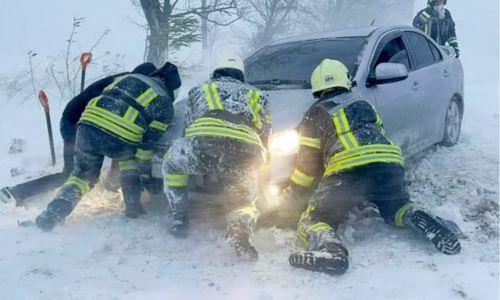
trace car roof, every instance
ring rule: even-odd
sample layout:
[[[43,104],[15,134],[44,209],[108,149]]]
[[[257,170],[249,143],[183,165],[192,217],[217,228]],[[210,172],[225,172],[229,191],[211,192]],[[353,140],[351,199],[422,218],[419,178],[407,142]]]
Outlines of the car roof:
[[[367,27],[352,28],[326,32],[309,34],[305,34],[287,38],[281,39],[266,45],[263,47],[276,45],[293,42],[312,40],[329,39],[337,38],[358,37],[366,37],[370,36],[375,33],[379,33],[381,34],[390,30],[395,30],[399,29],[402,30],[413,29],[413,27],[407,26],[369,26]]]

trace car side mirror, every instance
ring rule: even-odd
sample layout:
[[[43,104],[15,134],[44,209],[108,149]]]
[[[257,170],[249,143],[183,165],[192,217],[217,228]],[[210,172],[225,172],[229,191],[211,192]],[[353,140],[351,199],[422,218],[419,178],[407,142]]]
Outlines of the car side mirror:
[[[376,68],[374,74],[370,75],[367,81],[367,86],[372,86],[372,85],[392,83],[404,80],[408,77],[408,70],[404,64],[396,63],[380,63]]]

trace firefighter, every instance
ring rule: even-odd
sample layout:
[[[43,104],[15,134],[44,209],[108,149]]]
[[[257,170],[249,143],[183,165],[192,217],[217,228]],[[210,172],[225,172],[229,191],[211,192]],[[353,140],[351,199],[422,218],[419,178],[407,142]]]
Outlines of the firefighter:
[[[441,220],[416,207],[410,200],[404,182],[404,161],[400,148],[388,139],[385,135],[382,122],[373,106],[364,98],[352,91],[348,69],[340,61],[325,59],[313,72],[311,80],[313,94],[317,101],[306,113],[299,126],[300,144],[296,167],[291,177],[293,194],[316,188],[307,208],[300,218],[298,225],[298,237],[307,250],[294,253],[289,257],[290,264],[295,267],[337,275],[343,274],[348,268],[348,252],[337,237],[335,230],[344,219],[349,210],[367,200],[377,206],[383,219],[389,224],[399,227],[407,227],[429,240],[438,251],[449,255],[458,253],[462,247],[453,232],[445,226]]]
[[[137,74],[131,74],[118,77],[111,84],[107,86],[99,96],[92,99],[86,107],[78,123],[75,142],[75,154],[74,169],[69,178],[59,191],[55,198],[48,206],[36,219],[37,226],[43,230],[48,231],[52,230],[54,226],[63,221],[73,210],[83,195],[89,191],[98,180],[104,157],[109,157],[119,162],[121,188],[126,208],[125,215],[131,218],[136,218],[140,215],[145,213],[140,202],[140,197],[143,186],[143,181],[151,178],[151,160],[156,146],[155,142],[162,136],[167,129],[173,117],[173,103],[175,95],[181,84],[180,78],[176,66],[167,62],[164,66],[148,76]]]
[[[258,258],[258,253],[249,240],[258,216],[255,204],[258,194],[257,171],[266,161],[266,146],[271,127],[270,118],[268,114],[268,99],[256,88],[244,83],[244,65],[242,59],[233,53],[220,58],[213,69],[211,79],[191,90],[188,97],[185,114],[184,138],[177,140],[166,155],[163,165],[165,195],[169,202],[173,218],[169,232],[177,238],[186,238],[188,228],[188,204],[187,193],[189,175],[213,175],[221,181],[221,187],[226,197],[224,203],[229,210],[227,238],[236,251],[238,256],[253,260]]]
[[[30,181],[11,187],[5,187],[0,192],[0,198],[4,197],[10,200],[14,200],[18,203],[22,203],[26,199],[34,196],[60,187],[67,179],[73,170],[74,150],[77,124],[86,106],[91,99],[100,95],[104,89],[118,77],[128,74],[127,72],[109,76],[99,80],[89,86],[79,94],[69,101],[64,110],[60,122],[60,132],[63,139],[63,156],[64,164],[62,172],[49,175]],[[148,75],[154,72],[157,68],[151,63],[143,63],[136,67],[131,73],[137,74]]]
[[[455,23],[452,18],[451,13],[445,7],[447,0],[428,0],[428,7],[420,11],[414,19],[413,26],[423,31],[432,38],[440,45],[448,45],[455,49],[457,59],[460,54],[455,28]]]

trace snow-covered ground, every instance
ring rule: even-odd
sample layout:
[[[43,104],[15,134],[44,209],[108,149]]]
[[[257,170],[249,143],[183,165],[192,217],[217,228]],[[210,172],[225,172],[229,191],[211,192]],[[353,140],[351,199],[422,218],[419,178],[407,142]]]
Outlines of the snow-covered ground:
[[[436,253],[431,246],[405,231],[392,228],[375,219],[353,221],[342,232],[350,253],[351,270],[341,278],[292,269],[287,260],[289,253],[297,248],[295,232],[273,228],[260,230],[252,237],[262,257],[257,263],[240,262],[221,238],[221,231],[209,228],[217,225],[206,221],[194,221],[189,239],[177,240],[167,235],[164,203],[152,200],[146,204],[148,216],[138,220],[127,220],[122,215],[123,206],[117,196],[98,187],[81,203],[64,225],[49,233],[43,233],[35,228],[18,227],[18,221],[33,219],[54,195],[44,195],[27,208],[17,208],[13,205],[0,203],[0,299],[319,299],[499,299],[499,243],[498,220],[499,175],[498,138],[498,3],[493,0],[490,4],[473,6],[451,3],[458,26],[466,75],[466,110],[462,139],[456,147],[430,149],[409,163],[407,176],[410,183],[410,192],[416,202],[459,224],[466,235],[459,255],[450,257]],[[40,168],[47,172],[59,170],[60,166],[50,167],[45,125],[41,110],[33,101],[20,106],[17,100],[0,93],[2,105],[0,112],[0,180],[2,186],[19,183],[31,176],[40,176]],[[26,140],[25,153],[9,155],[8,150],[12,139],[17,137]],[[58,120],[63,105],[56,102],[52,118]],[[13,166],[25,170],[22,175],[11,177],[10,170]],[[62,152],[58,134],[57,154]]]

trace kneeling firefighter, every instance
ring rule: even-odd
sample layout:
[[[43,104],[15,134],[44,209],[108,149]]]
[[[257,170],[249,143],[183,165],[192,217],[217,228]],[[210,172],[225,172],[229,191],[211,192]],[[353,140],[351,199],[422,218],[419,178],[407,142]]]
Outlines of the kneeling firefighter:
[[[225,204],[230,210],[228,236],[229,241],[236,251],[238,256],[257,260],[258,254],[249,239],[257,219],[257,212],[255,202],[259,194],[257,175],[259,168],[266,163],[266,146],[271,127],[267,98],[257,89],[244,83],[244,65],[242,59],[236,55],[231,54],[220,59],[215,66],[210,80],[190,91],[186,106],[184,138],[177,140],[166,155],[163,166],[165,193],[170,205],[173,216],[173,222],[169,230],[175,237],[186,238],[188,226],[188,175],[214,175],[219,179],[227,197]]]
[[[119,162],[121,188],[126,207],[125,216],[135,218],[145,213],[140,202],[141,193],[144,187],[153,193],[161,193],[162,187],[151,180],[151,160],[156,147],[155,143],[166,131],[173,117],[174,110],[173,105],[176,92],[181,87],[181,82],[176,66],[167,62],[164,66],[147,76],[140,74],[130,74],[118,77],[113,82],[105,88],[101,94],[90,101],[83,112],[78,124],[75,142],[75,152],[74,169],[69,178],[45,211],[36,218],[36,225],[43,230],[48,231],[52,230],[55,225],[62,222],[73,210],[84,194],[92,188],[98,180],[104,157],[109,157]]]
[[[296,168],[291,177],[293,193],[304,193],[317,185],[316,189],[309,201],[309,206],[301,216],[298,226],[298,237],[307,250],[291,254],[289,261],[292,266],[339,276],[348,270],[348,252],[336,236],[335,229],[344,219],[350,209],[366,201],[373,203],[378,207],[382,217],[387,223],[399,227],[407,227],[429,240],[439,252],[450,255],[459,253],[461,246],[455,234],[449,229],[444,220],[433,216],[418,208],[410,200],[404,182],[404,161],[400,148],[386,137],[382,122],[375,109],[367,100],[351,91],[351,86],[348,69],[340,61],[325,59],[314,71],[311,79],[313,95],[319,100],[309,109],[299,126],[300,146]]]

